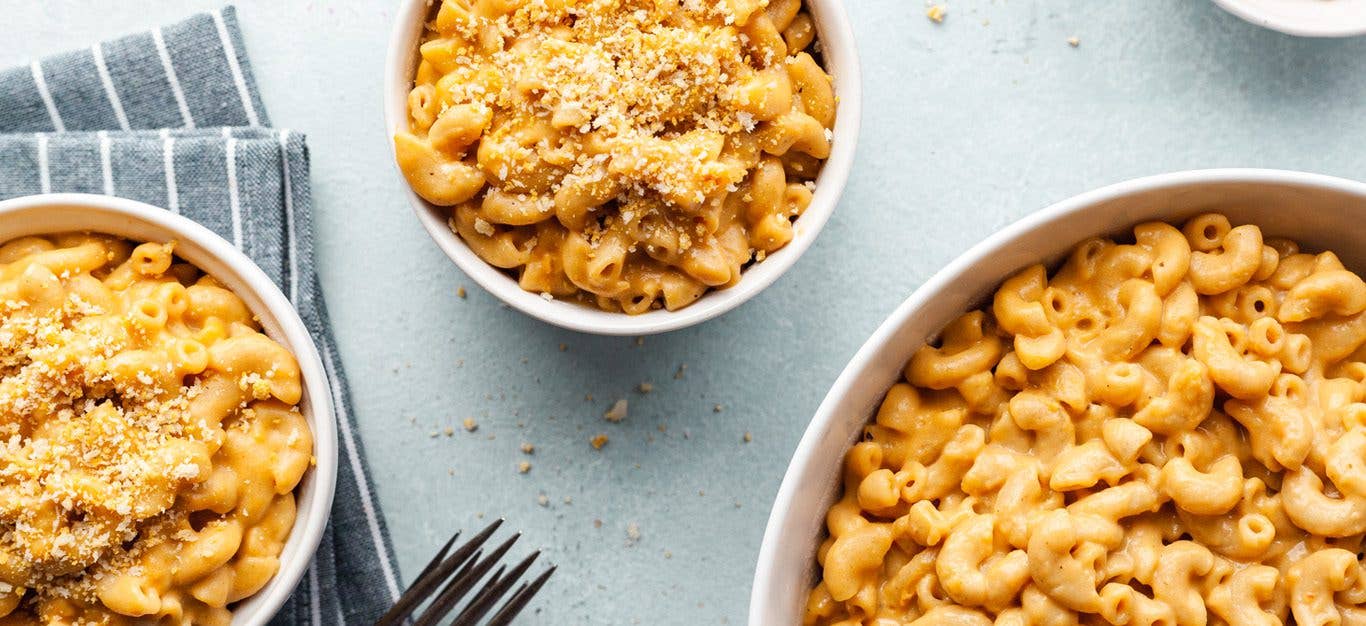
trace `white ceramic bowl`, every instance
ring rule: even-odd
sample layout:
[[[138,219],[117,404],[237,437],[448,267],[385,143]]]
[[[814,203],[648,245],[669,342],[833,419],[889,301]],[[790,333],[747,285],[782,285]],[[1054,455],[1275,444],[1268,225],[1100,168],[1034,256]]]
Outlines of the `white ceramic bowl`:
[[[276,614],[297,585],[313,557],[327,523],[333,499],[337,466],[337,441],[329,383],[312,338],[288,300],[259,267],[229,243],[201,225],[166,210],[122,198],[82,194],[48,194],[0,201],[0,243],[22,236],[77,231],[109,233],[138,241],[177,241],[175,254],[216,278],[238,295],[258,318],[266,333],[293,353],[300,364],[305,392],[300,408],[313,432],[316,465],[308,471],[296,492],[298,518],[280,556],[281,569],[262,590],[236,607],[233,626],[263,626]]]
[[[1251,23],[1293,35],[1312,37],[1344,37],[1366,34],[1366,0],[1213,0],[1222,8]]]
[[[748,268],[739,283],[731,288],[711,291],[690,306],[675,312],[659,310],[635,316],[603,311],[569,301],[548,300],[520,288],[515,279],[479,258],[448,226],[449,209],[429,204],[403,183],[411,204],[424,227],[447,256],[475,282],[507,304],[535,318],[568,329],[604,335],[645,335],[670,331],[700,323],[732,310],[776,281],[809,248],[836,207],[853,163],[861,113],[860,73],[854,37],[841,0],[805,0],[816,24],[827,71],[833,76],[836,96],[839,100],[831,154],[818,177],[812,203],[795,224],[794,239],[783,248]],[[388,49],[384,94],[386,134],[390,135],[408,128],[407,100],[418,58],[418,46],[423,24],[433,0],[401,0]]]
[[[835,499],[842,458],[915,351],[959,314],[982,305],[1001,282],[1018,270],[1038,262],[1056,265],[1078,242],[1095,235],[1128,235],[1133,224],[1154,220],[1178,222],[1202,211],[1221,210],[1235,223],[1253,223],[1278,236],[1286,236],[1311,248],[1334,250],[1350,268],[1366,268],[1366,183],[1312,174],[1273,170],[1224,169],[1181,172],[1132,180],[1076,196],[1028,216],[973,247],[921,286],[888,318],[854,356],[816,412],[796,450],[777,495],[763,539],[752,590],[749,622],[752,626],[799,624],[808,592],[815,580],[815,554],[824,533],[824,515]]]

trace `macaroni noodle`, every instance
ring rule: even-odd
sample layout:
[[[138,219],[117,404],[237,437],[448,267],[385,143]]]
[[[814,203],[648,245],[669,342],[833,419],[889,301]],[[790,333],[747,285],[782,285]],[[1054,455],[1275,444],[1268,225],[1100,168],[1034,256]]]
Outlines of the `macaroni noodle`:
[[[723,2],[657,2],[650,0],[443,0],[428,27],[408,104],[410,129],[394,136],[397,161],[414,191],[433,204],[451,208],[450,225],[476,254],[492,265],[516,273],[522,288],[551,297],[570,297],[611,310],[637,314],[661,307],[674,310],[691,304],[709,289],[736,285],[745,266],[786,245],[794,236],[792,223],[810,203],[814,178],[830,152],[836,102],[830,78],[819,64],[814,25],[798,0],[734,0]]]
[[[302,395],[300,371],[293,354],[263,334],[244,302],[212,278],[173,256],[174,243],[132,243],[105,235],[67,234],[16,239],[0,246],[0,542],[0,624],[128,624],[227,625],[231,619],[230,605],[258,592],[279,569],[278,557],[295,521],[294,489],[312,462],[312,435],[296,406]]]
[[[804,624],[959,625],[1089,624],[1190,626],[1366,623],[1366,575],[1362,564],[1366,515],[1366,284],[1329,252],[1309,255],[1287,240],[1265,240],[1257,226],[1234,226],[1221,214],[1195,216],[1181,230],[1160,222],[1138,225],[1131,244],[1096,238],[1080,244],[1052,277],[1036,265],[1005,281],[988,310],[970,312],[948,325],[937,342],[917,351],[844,462],[843,494],[826,515],[828,536],[817,553],[823,576],[808,596]]]

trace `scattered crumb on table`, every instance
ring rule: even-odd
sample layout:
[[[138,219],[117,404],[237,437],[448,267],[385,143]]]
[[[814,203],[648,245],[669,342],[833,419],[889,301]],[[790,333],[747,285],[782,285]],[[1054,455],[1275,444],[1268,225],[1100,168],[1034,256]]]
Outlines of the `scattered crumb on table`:
[[[594,528],[601,528],[603,524],[602,520],[600,519],[595,519],[594,518],[593,523]]]
[[[478,428],[478,424],[476,420],[472,417],[468,417],[463,420],[463,428],[468,432],[475,432]]]
[[[680,364],[677,369],[673,377],[676,380],[683,379],[685,375],[687,368],[687,364]]]
[[[641,382],[637,388],[640,393],[645,394],[651,393],[653,390],[653,384],[649,382]]]
[[[532,467],[531,462],[523,461],[518,464],[518,472],[522,474],[526,474],[530,471]]]
[[[457,297],[464,299],[467,297],[467,291],[463,285],[457,288]]]
[[[926,16],[932,21],[936,23],[942,23],[947,15],[947,9],[945,5],[936,3],[928,7],[926,11]]]
[[[444,432],[445,436],[449,437],[453,436],[455,430],[451,427],[445,427]]]
[[[544,494],[539,494],[537,500],[538,505],[542,507],[549,507],[549,497]]]
[[[535,451],[535,446],[529,442],[525,442],[521,444],[520,449],[524,454],[533,454]]]
[[[1067,42],[1070,46],[1075,48],[1079,46],[1081,42],[1079,37],[1073,36],[1067,39]]]
[[[743,435],[743,442],[750,443],[753,439],[752,435],[749,431],[745,431]]]
[[[603,415],[603,419],[615,423],[622,421],[627,417],[628,411],[628,400],[623,398],[616,401]]]
[[[601,450],[609,441],[609,437],[604,433],[599,433],[592,438],[590,442],[594,449]]]
[[[633,545],[641,539],[641,533],[638,524],[635,522],[629,522],[626,527],[627,541],[627,545]]]
[[[713,408],[713,412],[716,413],[721,413],[724,409],[724,405],[720,404],[715,404]]]

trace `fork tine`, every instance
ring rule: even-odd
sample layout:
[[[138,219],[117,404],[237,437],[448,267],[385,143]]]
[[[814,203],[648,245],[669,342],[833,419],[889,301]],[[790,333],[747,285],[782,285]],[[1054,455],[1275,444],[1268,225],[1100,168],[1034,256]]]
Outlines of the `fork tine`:
[[[489,579],[485,581],[481,587],[471,600],[471,604],[482,602],[484,597],[495,587],[503,581],[507,568],[505,565],[501,565],[490,575]]]
[[[423,572],[413,584],[399,599],[392,608],[377,621],[375,626],[391,626],[408,617],[440,584],[449,574],[463,563],[476,550],[487,541],[504,521],[499,518],[466,543],[449,555],[445,554],[458,535],[452,537],[434,559],[424,568]]]
[[[516,592],[500,610],[491,617],[486,626],[507,626],[525,607],[556,570],[557,566],[553,565],[531,583],[521,585]]]
[[[420,581],[433,571],[442,561],[453,544],[459,537],[462,531],[456,531],[448,541],[442,546],[438,552],[417,576],[414,581]]]
[[[482,561],[483,550],[475,552],[457,572],[448,578],[436,596],[422,612],[414,626],[426,623],[432,623],[437,620],[462,598],[470,590],[463,582],[473,569]]]
[[[456,603],[468,593],[475,585],[506,553],[520,537],[519,532],[508,539],[486,556],[470,567],[464,569],[462,574],[452,579],[438,598],[424,612],[414,626],[431,626],[447,615]]]
[[[484,588],[471,603],[471,607],[476,603],[484,602],[486,597],[493,593],[493,600],[489,601],[489,608],[513,586],[517,583],[533,563],[541,555],[539,550],[529,555],[516,565],[505,577],[501,577],[496,580],[492,579],[485,584]],[[465,611],[471,611],[468,606]],[[488,612],[486,608],[483,612]]]
[[[480,593],[455,619],[451,626],[472,626],[486,613],[493,607],[522,576],[539,556],[541,552],[537,551],[525,558],[501,579],[497,577],[489,582]]]

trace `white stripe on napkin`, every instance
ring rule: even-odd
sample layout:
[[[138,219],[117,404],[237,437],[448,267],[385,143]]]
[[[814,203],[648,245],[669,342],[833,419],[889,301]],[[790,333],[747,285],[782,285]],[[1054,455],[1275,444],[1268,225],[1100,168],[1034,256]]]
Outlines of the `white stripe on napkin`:
[[[114,187],[112,171],[111,150],[111,141],[107,131],[102,130],[97,132],[97,136],[99,141],[99,149],[101,164],[101,169],[104,195],[114,195]]]
[[[220,10],[216,10],[211,13],[221,41],[231,74],[242,101],[250,126],[259,126],[260,122],[249,92],[242,70],[238,62],[235,49],[233,45]]]
[[[130,125],[128,119],[109,73],[100,43],[95,43],[91,48],[97,72],[119,125],[122,130],[130,130]]]
[[[160,27],[156,27],[152,31],[154,43],[163,66],[164,71],[186,128],[195,129],[195,124],[188,107],[185,94],[181,86],[176,73]]]
[[[339,419],[339,428],[346,451],[346,455],[352,467],[363,509],[377,553],[386,584],[392,600],[396,602],[400,595],[396,577],[390,565],[390,556],[387,551],[380,528],[369,485],[364,480],[364,473],[356,447],[355,436],[347,419]],[[320,342],[330,375],[331,392],[339,415],[349,415],[338,380],[337,370],[330,344],[325,340]]]
[[[46,83],[42,68],[39,62],[35,61],[30,64],[31,71],[38,93],[46,108],[55,130],[58,132],[65,132],[65,126]]]

